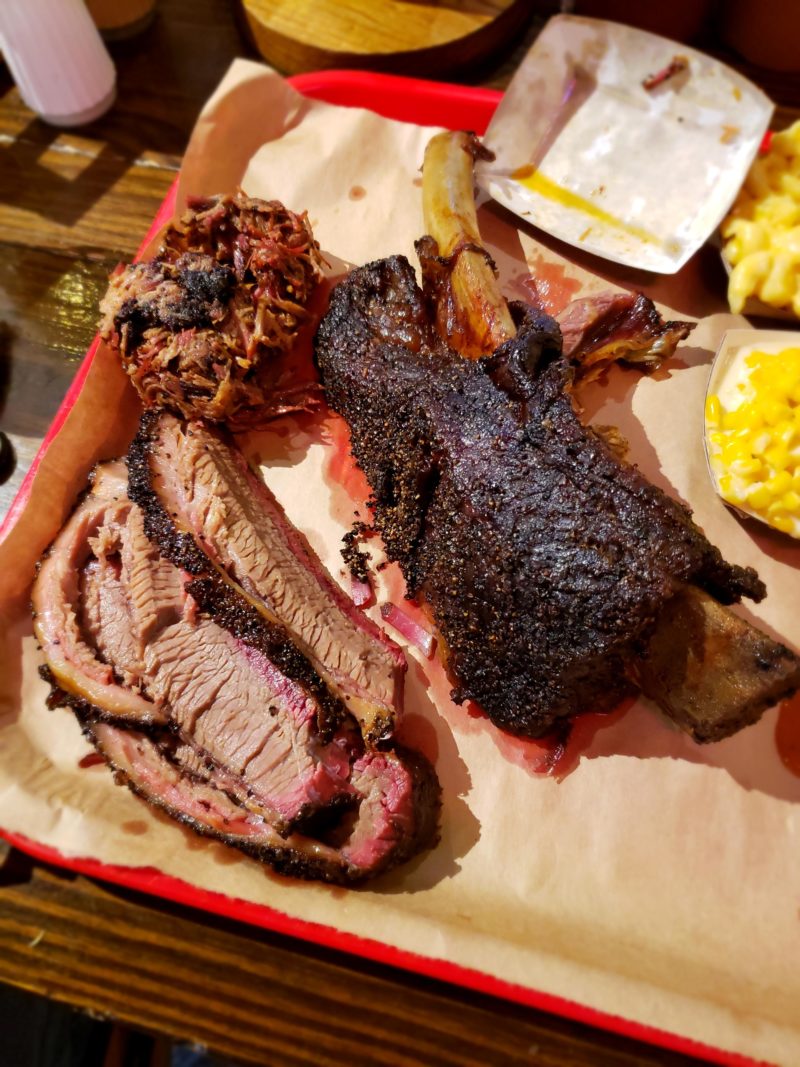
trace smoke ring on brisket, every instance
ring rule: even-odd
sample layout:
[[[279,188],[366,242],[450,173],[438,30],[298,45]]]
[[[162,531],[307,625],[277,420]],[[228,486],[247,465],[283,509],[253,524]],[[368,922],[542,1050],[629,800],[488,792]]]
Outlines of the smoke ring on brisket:
[[[237,605],[234,590],[213,576],[195,579],[169,562],[147,538],[142,511],[127,498],[124,465],[118,462],[97,468],[91,491],[84,496],[42,563],[32,594],[38,635],[48,661],[47,677],[53,688],[49,706],[70,705],[119,777],[138,793],[177,817],[291,873],[351,884],[382,872],[430,844],[436,832],[439,802],[438,783],[427,761],[413,753],[365,748],[356,720],[344,711],[325,735],[317,728],[322,715],[312,691],[289,677],[269,658],[275,638],[246,600]],[[119,694],[137,698],[127,705]]]

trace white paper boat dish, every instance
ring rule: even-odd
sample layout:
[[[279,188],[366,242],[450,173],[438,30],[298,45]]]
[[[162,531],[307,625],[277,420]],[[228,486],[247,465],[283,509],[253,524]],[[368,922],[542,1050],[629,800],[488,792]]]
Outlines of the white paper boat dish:
[[[499,203],[551,235],[614,262],[661,273],[675,273],[718,227],[740,188],[769,123],[774,106],[764,93],[736,72],[708,56],[655,35],[610,22],[571,16],[551,18],[518,70],[486,133],[485,142],[497,158],[479,169],[479,184]],[[679,57],[687,61],[686,69],[647,91],[642,82]]]

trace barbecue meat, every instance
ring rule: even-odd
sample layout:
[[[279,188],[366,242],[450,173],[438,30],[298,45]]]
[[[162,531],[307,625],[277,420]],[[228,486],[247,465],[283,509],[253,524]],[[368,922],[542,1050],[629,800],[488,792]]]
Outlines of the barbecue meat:
[[[405,861],[421,849],[429,846],[435,835],[439,800],[437,782],[426,762],[416,754],[406,751],[366,755],[355,768],[353,777],[362,791],[358,813],[315,836],[297,831],[284,835],[278,834],[266,818],[231,798],[228,781],[211,767],[193,765],[188,769],[170,736],[157,737],[93,720],[80,710],[85,732],[124,784],[136,794],[203,835],[214,837],[264,862],[282,874],[337,883],[356,883]]]
[[[220,575],[229,582],[239,603],[243,592],[256,606],[289,651],[272,650],[293,677],[297,677],[297,661],[308,682],[311,671],[325,716],[333,716],[342,704],[358,719],[365,737],[372,743],[390,736],[398,712],[406,663],[401,650],[347,598],[324,569],[302,536],[288,521],[280,505],[263,482],[249,468],[242,454],[222,435],[197,422],[186,423],[168,413],[146,413],[128,456],[131,498],[143,509],[148,535],[174,563],[197,576]],[[219,581],[193,584],[193,594],[217,614],[223,610]]]
[[[668,715],[699,742],[717,741],[743,727],[757,721],[765,710],[792,694],[800,684],[800,662],[794,653],[721,605],[702,590],[687,585],[667,602],[649,641],[646,653],[631,664],[632,675],[644,694],[655,699]]]
[[[569,715],[610,708],[631,688],[634,670],[664,607],[686,584],[697,586],[724,604],[766,595],[756,572],[727,564],[691,520],[690,511],[655,488],[577,419],[568,393],[573,367],[562,355],[560,327],[549,317],[515,307],[519,333],[486,359],[470,361],[453,352],[437,334],[410,264],[398,256],[354,270],[336,289],[317,336],[316,356],[329,402],[350,424],[353,453],[373,489],[375,520],[390,558],[401,564],[410,596],[421,596],[437,622],[454,682],[454,700],[475,700],[499,726],[520,735],[539,736]],[[795,682],[799,679],[797,658],[784,649]]]
[[[613,363],[620,362],[637,366],[648,372],[657,369],[665,359],[673,353],[679,341],[687,339],[694,324],[681,321],[663,321],[652,301],[641,293],[611,291],[572,301],[557,316],[563,343],[563,353],[576,368],[575,375],[583,381],[598,377]]]
[[[295,648],[293,660],[267,620],[216,574],[194,578],[164,558],[146,534],[143,511],[128,498],[124,464],[117,462],[97,468],[93,483],[43,560],[32,594],[36,633],[47,658],[47,676],[55,688],[51,703],[73,706],[102,753],[133,790],[180,818],[259,855],[283,869],[339,881],[354,881],[379,873],[430,842],[435,830],[439,794],[434,774],[421,757],[366,748],[357,722],[342,705],[334,715],[320,705],[319,693],[329,693]]]
[[[189,210],[178,225],[169,226],[156,258],[127,266],[113,276],[101,306],[100,334],[119,352],[123,364],[146,407],[164,407],[189,417],[200,417],[242,428],[261,424],[279,414],[314,404],[315,384],[292,379],[284,360],[295,344],[299,328],[308,318],[306,307],[320,276],[321,257],[305,216],[297,216],[278,202],[248,198],[240,191],[233,196],[189,199]]]
[[[139,611],[138,632],[144,638],[152,622],[160,612],[155,588],[164,574],[160,571],[143,574],[144,583],[137,583],[130,607],[126,598],[121,606],[116,600],[121,554],[105,542],[101,530],[125,525],[132,509],[126,495],[126,470],[122,462],[100,466],[94,471],[92,491],[81,501],[40,564],[32,592],[35,632],[55,682],[66,692],[102,709],[107,717],[144,726],[166,722],[165,713],[142,692],[137,682],[142,670],[143,647],[136,648],[130,626],[130,611]],[[141,529],[141,546],[146,553],[151,549]],[[127,539],[129,550],[137,535],[131,527]],[[113,648],[117,651],[115,667],[112,663]]]
[[[614,362],[630,363],[649,371],[656,369],[692,331],[694,323],[682,321],[663,321],[652,301],[641,293],[610,291],[572,301],[557,316],[563,339],[563,353],[573,365],[575,382],[598,377]],[[494,273],[495,267],[488,253],[476,241],[477,233],[474,239],[457,243],[451,255],[441,256],[437,241],[426,235],[415,243],[423,278],[423,292],[429,316],[440,336],[464,358],[479,359],[513,336],[515,331],[508,307],[491,272],[491,284],[478,285],[478,297],[462,290],[466,280],[458,275],[463,259],[472,257],[473,263],[469,270],[474,274],[479,263]],[[435,221],[441,226],[448,226],[450,213],[440,205]],[[472,152],[478,144],[473,135],[469,135]]]

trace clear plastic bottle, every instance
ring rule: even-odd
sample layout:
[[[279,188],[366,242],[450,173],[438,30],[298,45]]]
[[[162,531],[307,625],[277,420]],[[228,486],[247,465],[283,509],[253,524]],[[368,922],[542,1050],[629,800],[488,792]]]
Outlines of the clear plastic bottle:
[[[0,0],[0,47],[24,102],[46,122],[59,126],[77,126],[93,121],[110,108],[116,96],[116,74],[115,67],[83,0]]]

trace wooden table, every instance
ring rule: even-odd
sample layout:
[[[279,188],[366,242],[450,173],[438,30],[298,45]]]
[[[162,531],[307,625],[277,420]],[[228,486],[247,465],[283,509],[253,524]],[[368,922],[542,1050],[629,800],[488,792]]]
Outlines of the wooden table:
[[[688,1062],[679,1056],[491,998],[359,960],[50,869],[0,844],[0,980],[155,1033],[197,1042],[249,1064],[479,1064],[664,1065]],[[144,35],[113,48],[119,75],[119,102],[109,115],[81,132],[63,132],[43,125],[25,108],[5,72],[0,77],[0,427],[12,437],[17,454],[16,472],[0,489],[0,515],[5,512],[94,333],[97,303],[111,269],[135,250],[179,168],[181,154],[198,111],[234,56],[248,53],[228,6],[219,0],[162,0],[157,21]],[[512,63],[484,82],[505,85]]]

